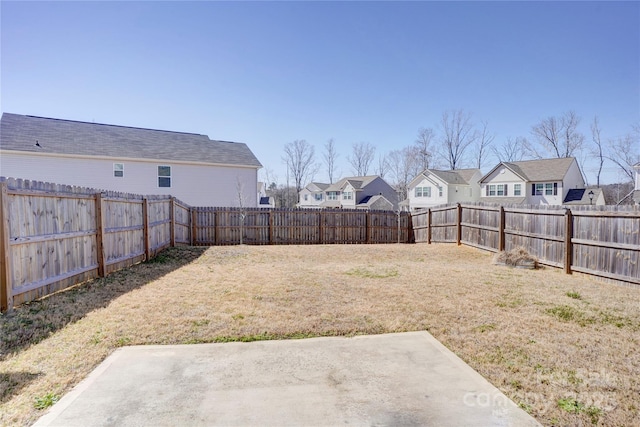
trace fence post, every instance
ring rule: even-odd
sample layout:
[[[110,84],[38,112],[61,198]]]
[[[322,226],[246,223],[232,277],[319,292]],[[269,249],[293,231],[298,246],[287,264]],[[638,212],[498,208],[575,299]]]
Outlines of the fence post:
[[[571,270],[572,260],[572,248],[573,226],[573,217],[571,209],[566,209],[565,214],[565,274],[572,274],[572,268]]]
[[[320,243],[324,245],[326,241],[325,236],[325,232],[324,221],[325,217],[324,213],[324,209],[320,209],[320,216],[319,220],[320,222],[319,226],[320,236]]]
[[[457,245],[460,246],[461,244],[461,238],[462,224],[461,226],[462,218],[462,207],[460,203],[458,203],[457,206]]]
[[[169,214],[170,222],[170,245],[171,247],[175,247],[175,197],[171,197],[170,202],[170,210]]]
[[[103,204],[102,193],[95,193],[96,219],[96,225],[97,229],[96,234],[96,245],[98,269],[98,277],[106,277],[106,263],[104,245],[104,232],[105,226],[103,212]]]
[[[144,244],[145,258],[148,262],[151,258],[149,226],[148,211],[148,199],[144,196],[142,205],[143,221],[143,232]]]
[[[273,208],[272,207],[269,211],[269,245],[273,245],[274,243],[274,232],[273,228],[274,228]]]
[[[371,225],[370,216],[371,215],[370,211],[366,211],[365,224],[365,240],[367,244],[371,243],[371,240],[370,223]]]
[[[13,298],[11,278],[11,268],[9,252],[9,241],[10,235],[7,184],[6,182],[0,182],[0,268],[0,299],[0,311],[11,311],[13,308]]]
[[[430,244],[431,244],[432,236],[431,221],[432,223],[432,213],[431,208],[428,208],[427,217],[427,243]]]
[[[189,207],[189,220],[190,240],[190,244],[191,246],[195,246],[196,217],[196,213],[194,208],[193,207]]]
[[[498,247],[498,251],[501,251],[500,252],[505,250],[505,214],[504,207],[500,205],[499,214],[499,226]]]

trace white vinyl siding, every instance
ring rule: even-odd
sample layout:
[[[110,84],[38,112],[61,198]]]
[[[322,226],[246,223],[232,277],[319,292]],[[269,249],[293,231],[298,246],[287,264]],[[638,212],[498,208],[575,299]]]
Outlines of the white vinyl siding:
[[[0,170],[3,176],[48,182],[143,195],[171,195],[191,206],[218,206],[231,207],[239,205],[236,183],[239,178],[243,184],[243,190],[247,195],[246,199],[257,205],[257,169],[247,167],[217,166],[200,164],[171,162],[171,170],[173,177],[179,176],[180,180],[172,180],[170,188],[158,188],[158,162],[129,159],[107,159],[83,157],[16,154],[2,150],[0,154]],[[125,163],[126,172],[123,177],[115,178],[113,163]]]

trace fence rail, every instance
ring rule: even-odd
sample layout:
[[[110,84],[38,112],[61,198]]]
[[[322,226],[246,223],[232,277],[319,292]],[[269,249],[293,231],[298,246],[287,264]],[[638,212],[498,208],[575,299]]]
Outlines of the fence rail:
[[[178,244],[203,245],[264,244],[302,244],[385,243],[408,242],[412,237],[410,216],[406,213],[344,210],[254,209],[192,207],[169,196],[144,196],[38,182],[0,178],[0,310],[5,310],[96,277],[104,277],[115,271],[152,258],[164,248]]]
[[[543,264],[563,268],[569,274],[573,271],[640,285],[640,210],[632,207],[590,207],[500,206],[478,203],[449,205],[429,209],[413,214],[411,219],[416,243],[450,242],[467,245],[495,252],[523,247]]]

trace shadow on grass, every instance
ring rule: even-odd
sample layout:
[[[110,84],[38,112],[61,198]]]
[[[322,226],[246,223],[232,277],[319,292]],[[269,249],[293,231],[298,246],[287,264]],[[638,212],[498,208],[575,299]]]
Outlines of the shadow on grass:
[[[130,291],[141,287],[195,260],[205,252],[206,247],[176,247],[167,249],[152,260],[116,272],[105,278],[95,279],[72,288],[17,307],[12,312],[0,314],[0,361],[41,341],[65,326],[81,319],[93,310],[106,307],[112,300]],[[0,377],[1,382],[0,387],[6,386],[4,377]]]
[[[42,374],[27,372],[0,372],[0,404],[6,402],[14,395],[19,394],[22,389],[30,384],[34,380]]]

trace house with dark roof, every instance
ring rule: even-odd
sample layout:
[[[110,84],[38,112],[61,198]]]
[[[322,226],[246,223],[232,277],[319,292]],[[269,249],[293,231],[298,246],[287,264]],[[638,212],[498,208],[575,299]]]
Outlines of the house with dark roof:
[[[585,181],[575,158],[554,158],[514,162],[502,162],[480,179],[481,193],[480,201],[489,203],[508,204],[555,205],[574,204],[604,204],[604,198],[599,189],[589,189],[585,191]],[[590,198],[590,190],[593,194],[593,198]]]
[[[0,175],[9,177],[140,194],[169,194],[193,206],[257,206],[257,173],[261,164],[246,144],[212,140],[208,136],[194,133],[149,129],[4,113],[0,121]]]
[[[478,201],[480,197],[480,188],[478,182],[482,175],[480,169],[434,170],[436,169],[425,169],[408,184],[407,198],[400,203],[403,209],[411,211],[417,211],[439,205],[451,203],[471,202]]]
[[[396,191],[385,181],[380,176],[375,175],[371,176],[346,177],[332,184],[312,183],[300,191],[298,207],[305,208],[333,208],[379,210],[394,210],[398,207]],[[314,201],[310,200],[310,191],[313,191]]]

